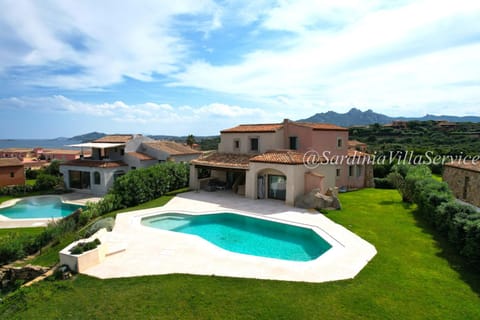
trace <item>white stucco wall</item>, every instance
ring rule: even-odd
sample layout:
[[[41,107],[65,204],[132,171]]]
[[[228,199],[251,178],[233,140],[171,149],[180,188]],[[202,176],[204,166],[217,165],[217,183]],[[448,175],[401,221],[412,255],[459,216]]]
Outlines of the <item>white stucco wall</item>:
[[[115,172],[119,171],[128,172],[129,168],[125,166],[124,167],[108,168],[87,167],[71,166],[62,165],[60,168],[60,172],[63,174],[65,185],[68,189],[72,189],[74,190],[99,196],[104,196],[113,185],[114,181],[114,176]],[[75,189],[70,186],[69,175],[69,171],[77,171],[88,172],[90,175],[90,189]],[[94,172],[100,172],[100,184],[95,184],[94,176]]]

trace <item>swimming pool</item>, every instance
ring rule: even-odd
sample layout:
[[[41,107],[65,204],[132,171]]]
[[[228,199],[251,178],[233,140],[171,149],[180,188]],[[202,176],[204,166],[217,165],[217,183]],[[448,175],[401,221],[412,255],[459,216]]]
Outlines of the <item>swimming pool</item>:
[[[167,213],[144,218],[142,220],[143,225],[164,230],[196,235],[222,248],[233,252],[257,256],[294,261],[309,261],[314,260],[329,250],[332,246],[312,229],[265,219],[257,218],[250,216],[226,212],[222,213],[194,215],[175,213]]]
[[[38,219],[61,218],[65,217],[69,215],[79,208],[84,206],[72,204],[62,202],[61,196],[41,196],[39,197],[31,197],[23,199],[17,202],[12,206],[0,209],[0,214],[11,219]]]

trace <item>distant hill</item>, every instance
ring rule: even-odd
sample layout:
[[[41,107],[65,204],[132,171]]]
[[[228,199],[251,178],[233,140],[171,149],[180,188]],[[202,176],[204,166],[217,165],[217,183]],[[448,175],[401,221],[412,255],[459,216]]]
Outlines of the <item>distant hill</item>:
[[[374,124],[374,123],[385,124],[389,123],[395,120],[417,121],[440,120],[444,120],[454,122],[480,122],[480,117],[474,116],[467,116],[463,117],[444,115],[437,116],[428,114],[422,117],[390,117],[386,115],[374,112],[370,109],[365,112],[355,108],[353,108],[346,113],[338,113],[333,111],[329,111],[324,113],[318,113],[306,119],[298,120],[300,122],[329,123],[345,127]]]
[[[82,142],[86,142],[98,139],[107,135],[105,133],[95,132],[91,132],[84,134],[75,136],[70,138],[70,140],[80,141]]]

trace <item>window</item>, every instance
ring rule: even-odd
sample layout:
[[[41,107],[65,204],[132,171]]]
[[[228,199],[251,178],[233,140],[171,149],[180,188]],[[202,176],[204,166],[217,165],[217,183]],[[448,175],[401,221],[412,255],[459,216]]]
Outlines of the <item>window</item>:
[[[356,176],[359,177],[362,175],[362,168],[361,166],[357,166],[357,169]]]
[[[349,166],[349,177],[352,177],[354,174],[354,166],[352,165],[353,166]]]
[[[131,166],[131,170],[136,170],[136,166]]]
[[[253,151],[258,151],[259,149],[259,139],[257,138],[250,138],[250,150]]]
[[[340,177],[341,173],[341,169],[337,168],[336,171],[336,176],[337,178]]]
[[[293,150],[297,150],[298,148],[298,137],[294,136],[290,136],[292,137],[289,137],[289,149]]]
[[[99,172],[94,172],[94,184],[99,185],[101,183],[101,179],[100,174]]]
[[[240,140],[236,139],[235,141],[234,139],[234,149],[239,149],[240,147]]]
[[[124,148],[120,149],[120,154],[122,157],[125,153],[125,150],[123,149]]]
[[[342,138],[337,138],[337,148],[342,148],[343,146],[343,142]]]
[[[10,172],[10,177],[13,178],[15,177],[15,173],[14,172]]]

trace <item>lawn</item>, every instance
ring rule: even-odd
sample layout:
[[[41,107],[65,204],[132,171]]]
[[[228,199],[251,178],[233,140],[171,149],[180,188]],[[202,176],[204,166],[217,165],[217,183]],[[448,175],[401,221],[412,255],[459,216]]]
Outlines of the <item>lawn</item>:
[[[465,268],[460,258],[421,221],[416,218],[413,208],[402,203],[396,190],[366,189],[341,195],[343,210],[328,213],[328,217],[358,234],[376,246],[378,253],[355,279],[319,284],[183,275],[151,276],[132,278],[101,280],[81,275],[67,281],[44,281],[28,288],[24,288],[8,298],[0,305],[0,319],[35,319],[221,319],[430,319],[480,319],[480,282],[479,275]]]
[[[1,242],[2,238],[12,234],[15,233],[19,235],[37,235],[41,233],[44,229],[44,227],[31,227],[27,228],[0,228],[0,240]]]

